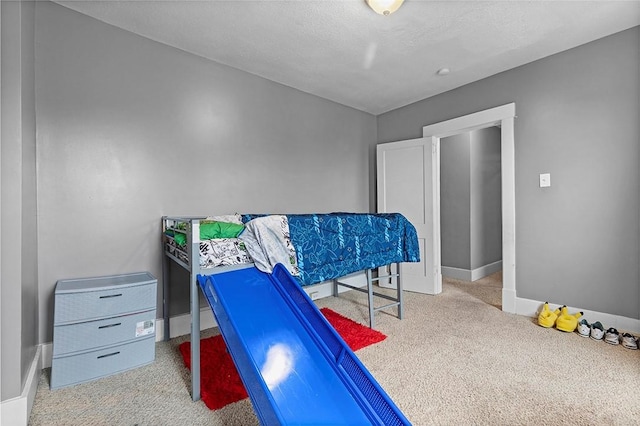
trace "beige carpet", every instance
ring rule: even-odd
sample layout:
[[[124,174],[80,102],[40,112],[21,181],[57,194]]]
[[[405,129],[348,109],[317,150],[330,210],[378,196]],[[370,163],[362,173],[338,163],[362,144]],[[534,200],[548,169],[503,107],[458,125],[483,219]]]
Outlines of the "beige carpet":
[[[640,351],[634,351],[551,329],[540,328],[534,319],[500,312],[501,277],[499,273],[473,283],[446,279],[441,296],[431,296],[406,293],[405,319],[401,321],[389,314],[376,313],[376,327],[388,336],[385,341],[358,351],[357,355],[413,424],[418,425],[539,425],[543,424],[610,425],[640,425]],[[30,420],[31,425],[252,425],[258,424],[249,401],[245,400],[216,411],[209,411],[202,402],[192,402],[189,395],[190,379],[176,348],[187,336],[156,344],[156,362],[151,365],[100,380],[54,391],[49,390],[49,369],[43,371]],[[366,295],[351,292],[339,298],[328,298],[317,301],[319,307],[328,307],[361,323],[367,323]],[[216,332],[208,331],[203,337]]]

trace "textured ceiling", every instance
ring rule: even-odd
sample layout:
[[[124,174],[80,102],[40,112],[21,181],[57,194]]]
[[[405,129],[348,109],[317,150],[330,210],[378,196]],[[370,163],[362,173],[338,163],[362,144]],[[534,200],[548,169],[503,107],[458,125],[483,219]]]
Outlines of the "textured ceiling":
[[[544,57],[635,26],[640,25],[640,1],[448,1],[406,0],[400,10],[389,16],[381,16],[369,9],[364,0],[329,1],[325,0],[199,1],[177,0],[152,1],[146,0],[124,1],[75,0],[55,2],[79,12],[154,40],[375,115],[385,112]],[[444,67],[451,69],[447,76],[436,75],[437,70]]]

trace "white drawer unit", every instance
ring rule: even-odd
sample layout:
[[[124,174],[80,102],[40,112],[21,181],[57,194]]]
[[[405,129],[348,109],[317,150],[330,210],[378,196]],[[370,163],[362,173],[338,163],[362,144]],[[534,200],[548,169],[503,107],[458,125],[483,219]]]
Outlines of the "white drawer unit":
[[[54,317],[53,354],[50,387],[55,389],[89,381],[148,364],[155,360],[155,332],[157,279],[147,272],[131,274],[57,281],[54,298]]]

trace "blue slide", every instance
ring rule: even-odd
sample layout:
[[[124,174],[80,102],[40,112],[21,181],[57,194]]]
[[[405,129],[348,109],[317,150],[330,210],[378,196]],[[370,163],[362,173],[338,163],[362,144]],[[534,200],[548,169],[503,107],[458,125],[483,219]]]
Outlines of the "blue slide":
[[[213,311],[223,337],[250,398],[259,421],[264,425],[409,425],[409,422],[286,269],[278,264],[272,274],[266,274],[253,267],[211,275],[198,275],[198,281]]]

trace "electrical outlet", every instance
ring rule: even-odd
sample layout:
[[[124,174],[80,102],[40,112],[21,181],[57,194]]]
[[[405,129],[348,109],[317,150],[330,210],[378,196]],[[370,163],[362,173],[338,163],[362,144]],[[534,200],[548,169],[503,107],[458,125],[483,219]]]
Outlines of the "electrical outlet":
[[[310,298],[313,300],[317,300],[319,298],[319,294],[316,290],[315,292],[311,292],[310,294]]]

